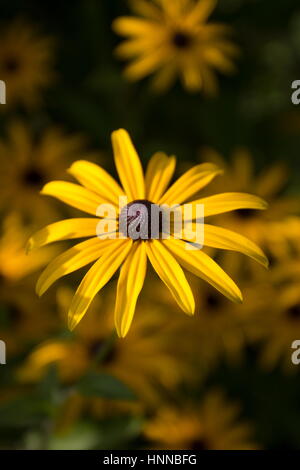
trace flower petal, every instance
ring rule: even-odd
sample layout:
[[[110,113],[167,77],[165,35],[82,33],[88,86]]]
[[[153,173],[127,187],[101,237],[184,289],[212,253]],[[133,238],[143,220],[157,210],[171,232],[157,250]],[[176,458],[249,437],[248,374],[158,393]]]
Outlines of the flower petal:
[[[175,170],[176,162],[175,157],[168,157],[165,153],[159,152],[154,154],[150,160],[147,169],[145,178],[146,190],[146,198],[153,203],[157,203],[161,197],[168,186],[173,175]]]
[[[185,24],[188,26],[194,26],[198,24],[196,23],[204,23],[209,17],[215,8],[216,6],[217,1],[215,0],[203,0],[201,1],[196,3],[194,7],[190,13],[187,16],[185,20]]]
[[[119,197],[125,195],[122,189],[112,176],[102,168],[98,165],[90,162],[81,160],[82,161],[77,161],[72,164],[68,171],[71,175],[75,177],[80,183],[88,189],[98,194],[100,197],[109,201],[113,204],[118,207],[119,203]]]
[[[179,264],[166,248],[162,245],[161,241],[154,240],[146,243],[147,254],[152,265],[157,274],[169,289],[180,307],[186,314],[193,314],[195,309],[195,303],[192,291],[182,269]]]
[[[130,253],[124,263],[121,269],[118,284],[115,311],[115,325],[119,337],[125,337],[131,325],[135,310],[137,300],[144,283],[146,273],[147,261],[146,248],[145,243],[141,242],[142,243],[135,243]]]
[[[112,25],[113,30],[118,34],[124,36],[144,36],[154,32],[158,29],[157,23],[153,21],[149,21],[148,19],[136,18],[128,16],[123,16],[115,19]]]
[[[102,255],[112,242],[111,240],[101,240],[97,237],[85,241],[76,245],[55,258],[46,268],[39,277],[36,288],[36,291],[39,296],[43,295],[54,282],[60,278],[81,268],[94,261]]]
[[[194,206],[198,204],[204,204],[204,216],[206,217],[236,210],[245,209],[251,209],[264,210],[268,208],[268,203],[259,197],[250,194],[244,193],[223,193],[192,201],[190,204]]]
[[[125,240],[115,240],[102,256],[89,270],[81,282],[73,298],[68,315],[69,328],[73,330],[77,325],[85,314],[95,296],[101,289],[111,278],[120,266],[128,254],[132,246],[132,240],[127,239]]]
[[[96,216],[97,209],[100,205],[104,203],[108,203],[108,200],[100,197],[100,196],[79,185],[63,181],[54,181],[45,185],[41,191],[41,193],[45,195],[52,196],[75,208],[90,214]]]
[[[257,261],[259,263],[268,268],[268,260],[261,249],[257,245],[247,238],[235,232],[219,227],[211,225],[204,224],[204,245],[210,247],[241,252],[242,253]]]
[[[162,242],[168,249],[178,260],[182,266],[186,269],[209,283],[224,295],[234,302],[240,303],[242,300],[242,295],[239,289],[232,279],[227,275],[217,263],[201,250],[187,250],[187,243],[181,240],[171,239],[173,240],[162,240]]]
[[[211,163],[205,163],[196,166],[192,168],[179,178],[168,190],[164,195],[159,202],[159,204],[166,204],[170,205],[179,204],[183,202],[191,197],[212,181],[212,179],[222,172],[218,167]]]
[[[139,157],[133,145],[129,135],[124,129],[121,129],[112,133],[112,140],[115,162],[119,176],[127,196],[130,202],[134,200],[145,198],[145,185],[143,171]]]
[[[28,242],[26,248],[27,252],[41,247],[48,244],[59,241],[70,239],[82,238],[94,236],[97,234],[97,224],[99,223],[99,219],[93,218],[74,218],[60,221],[49,225],[40,230],[33,235]]]

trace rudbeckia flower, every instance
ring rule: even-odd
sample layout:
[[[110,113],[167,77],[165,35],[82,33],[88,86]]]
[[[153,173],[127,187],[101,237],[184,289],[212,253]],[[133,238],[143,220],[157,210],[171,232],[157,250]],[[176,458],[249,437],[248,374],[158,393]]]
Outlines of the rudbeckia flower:
[[[116,53],[120,58],[133,61],[125,70],[125,76],[130,80],[138,80],[155,73],[153,85],[156,90],[163,90],[169,87],[178,75],[187,90],[193,92],[202,90],[207,93],[214,94],[217,90],[215,71],[230,74],[235,71],[233,60],[238,54],[238,49],[229,38],[231,31],[229,27],[219,23],[208,23],[208,19],[217,4],[216,0],[154,0],[150,1],[136,0],[131,2],[133,10],[139,17],[121,17],[116,19],[112,25],[115,32],[128,38],[117,49]]]
[[[207,450],[249,450],[258,448],[253,439],[253,429],[251,425],[240,420],[240,406],[227,400],[222,391],[218,389],[207,393],[200,404],[188,404],[183,408],[169,407],[165,406],[159,408],[157,414],[145,424],[144,434],[146,438],[153,442],[156,449],[181,450],[192,450],[196,451]]]
[[[285,194],[285,189],[289,180],[289,170],[284,162],[276,162],[259,172],[256,171],[253,155],[247,148],[240,147],[235,150],[230,157],[230,161],[226,162],[222,155],[210,148],[203,149],[201,153],[201,161],[208,161],[224,169],[224,177],[213,182],[209,189],[208,195],[217,192],[229,191],[246,192],[252,191],[260,197],[269,201],[270,207],[269,211],[257,212],[243,210],[219,216],[217,222],[223,224],[233,230],[238,229],[240,233],[254,241],[266,251],[270,258],[283,259],[288,251],[290,241],[297,232],[297,220],[294,214],[299,214],[300,201],[298,196]]]
[[[57,364],[60,380],[65,384],[71,385],[88,372],[95,357],[100,357],[97,368],[114,376],[126,384],[132,390],[139,399],[141,408],[156,407],[161,401],[164,394],[168,391],[173,393],[176,386],[180,383],[192,383],[195,379],[195,369],[184,361],[184,345],[178,345],[177,336],[174,331],[173,324],[170,320],[173,312],[164,311],[157,305],[147,299],[140,305],[139,310],[144,313],[138,316],[125,340],[119,340],[114,334],[113,318],[110,314],[113,309],[114,283],[107,289],[104,296],[98,296],[92,304],[90,315],[85,316],[71,337],[48,340],[38,345],[26,359],[19,371],[18,376],[22,382],[38,382],[45,374],[50,364]],[[64,313],[72,298],[72,290],[66,287],[61,287],[58,291],[57,298],[60,310]],[[76,361],[72,360],[76,356]]]
[[[190,209],[193,226],[198,226],[197,207],[202,206],[206,217],[240,208],[265,209],[267,204],[256,196],[240,193],[225,193],[192,201],[189,205],[181,204],[189,200],[221,173],[220,169],[212,164],[200,164],[189,170],[168,188],[175,169],[175,158],[158,152],[151,158],[144,177],[141,162],[126,130],[121,129],[111,134],[115,161],[122,187],[101,167],[86,161],[76,161],[68,170],[82,185],[61,181],[49,182],[42,190],[42,194],[54,197],[76,208],[94,216],[93,218],[78,218],[60,221],[50,225],[35,234],[29,241],[28,249],[36,248],[59,240],[89,238],[70,249],[51,262],[37,282],[37,294],[42,295],[58,278],[94,262],[80,284],[71,303],[68,316],[70,329],[74,329],[85,314],[95,296],[108,282],[120,267],[115,310],[115,324],[119,336],[124,337],[130,328],[137,300],[144,283],[148,259],[158,275],[168,288],[183,311],[191,316],[195,309],[194,297],[182,267],[208,282],[233,302],[242,302],[242,294],[232,279],[203,251],[185,239],[180,239],[177,233],[165,234],[160,216],[158,235],[152,233],[152,210],[167,206],[174,206],[183,210]],[[267,260],[260,248],[244,237],[222,228],[204,224],[205,246],[241,252],[253,258],[263,265],[267,265]],[[120,223],[112,234],[99,231],[99,208],[103,208],[103,204],[115,210]],[[120,209],[120,197],[128,203]],[[136,210],[132,216],[133,206]]]
[[[0,138],[1,169],[0,176],[0,210],[8,207],[20,211],[27,219],[44,223],[47,216],[56,216],[57,212],[53,205],[37,196],[37,192],[48,180],[61,178],[64,174],[65,168],[79,156],[92,160],[101,158],[101,156],[85,150],[85,140],[82,135],[65,133],[59,128],[52,126],[46,128],[40,132],[36,133],[21,120],[13,120],[8,124],[4,136]]]
[[[39,103],[41,90],[50,84],[54,80],[53,65],[53,39],[40,35],[36,27],[26,23],[22,20],[18,19],[3,29],[0,38],[1,49],[0,50],[0,76],[6,85],[6,107],[20,103],[27,107],[31,107]]]
[[[32,290],[32,278],[36,272],[47,265],[53,257],[58,254],[57,248],[53,246],[46,247],[29,258],[25,255],[25,246],[33,227],[25,225],[19,213],[13,212],[4,217],[0,227],[0,303],[1,307],[0,336],[1,340],[5,341],[9,357],[21,351],[23,347],[31,341],[39,339],[52,330],[55,324],[55,317],[53,313],[53,305],[50,301],[41,303]],[[38,315],[42,307],[43,315]]]
[[[245,322],[246,332],[251,342],[258,348],[259,354],[259,363],[267,372],[277,367],[281,367],[285,373],[297,372],[299,366],[293,363],[292,358],[293,353],[298,349],[298,345],[294,346],[294,342],[300,338],[300,259],[298,255],[292,257],[282,261],[270,270],[269,275],[264,284],[263,280],[256,289],[257,296],[264,298],[264,302],[261,302],[260,308],[256,310],[252,316]]]

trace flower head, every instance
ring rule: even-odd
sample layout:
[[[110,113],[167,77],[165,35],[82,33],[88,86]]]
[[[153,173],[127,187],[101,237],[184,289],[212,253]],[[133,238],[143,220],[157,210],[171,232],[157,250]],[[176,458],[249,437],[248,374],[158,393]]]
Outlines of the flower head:
[[[93,159],[97,156],[86,150],[84,137],[76,134],[65,134],[60,128],[52,126],[46,128],[40,132],[36,133],[21,120],[12,120],[8,125],[4,136],[0,138],[0,147],[2,171],[0,173],[0,184],[1,188],[0,201],[0,209],[3,210],[7,205],[11,208],[22,212],[28,219],[44,223],[45,217],[52,213],[52,217],[56,215],[53,205],[37,196],[37,191],[47,182],[47,178],[55,179],[64,176],[65,168],[80,155],[88,159]],[[37,210],[32,211],[33,205]],[[97,155],[98,161],[101,156]]]
[[[0,37],[1,48],[0,51],[0,78],[5,81],[7,92],[7,105],[13,105],[17,103],[21,103],[28,107],[36,105],[40,98],[39,94],[41,90],[52,82],[54,75],[52,68],[53,56],[53,43],[52,39],[40,35],[35,28],[21,20],[17,20],[5,28]]]
[[[113,303],[111,298],[114,293],[114,281],[103,297],[98,296],[92,304],[90,315],[85,316],[71,336],[48,340],[38,345],[26,359],[24,364],[20,368],[18,376],[21,381],[28,382],[38,382],[46,372],[48,367],[53,363],[57,365],[60,378],[63,383],[73,384],[90,370],[91,364],[97,356],[99,364],[96,369],[103,370],[121,380],[131,388],[139,399],[141,407],[157,407],[166,391],[174,392],[176,386],[183,381],[187,383],[194,381],[195,372],[192,366],[187,365],[183,359],[184,345],[178,345],[176,333],[170,320],[173,312],[164,311],[158,306],[146,299],[139,308],[144,314],[138,315],[126,339],[119,341],[114,332],[113,319],[111,315]],[[64,313],[72,298],[72,290],[66,287],[58,288],[58,303],[60,308]],[[76,356],[76,361],[71,360]]]
[[[178,75],[185,88],[190,91],[198,91],[202,90],[207,93],[216,93],[217,85],[214,70],[224,73],[232,73],[234,69],[233,60],[238,54],[238,49],[229,38],[230,28],[222,24],[208,23],[207,21],[216,4],[216,0],[153,0],[147,2],[143,0],[133,0],[132,6],[135,13],[142,17],[122,17],[115,20],[113,27],[118,34],[129,38],[118,47],[117,53],[120,58],[132,60],[131,64],[125,70],[126,77],[131,80],[138,80],[155,72],[154,87],[159,90],[168,88]]]
[[[144,177],[141,162],[126,130],[120,129],[112,134],[115,161],[122,187],[101,167],[86,161],[77,161],[68,170],[82,185],[61,181],[50,182],[44,186],[42,193],[56,198],[95,217],[91,218],[78,218],[60,221],[50,225],[35,234],[29,241],[29,249],[38,247],[61,240],[81,238],[88,238],[62,254],[51,263],[41,275],[37,284],[37,291],[40,296],[59,278],[94,262],[77,289],[69,309],[69,326],[72,330],[84,316],[96,294],[103,288],[120,268],[115,311],[115,323],[118,334],[123,337],[127,334],[133,318],[137,301],[145,280],[148,259],[160,278],[168,288],[183,311],[190,315],[194,314],[195,306],[193,294],[182,267],[208,282],[233,302],[242,302],[242,296],[238,287],[214,260],[189,239],[189,235],[199,228],[204,229],[204,245],[216,248],[238,251],[247,255],[266,266],[267,260],[260,248],[249,240],[233,232],[207,224],[198,219],[198,206],[204,207],[205,217],[241,208],[266,209],[266,203],[258,197],[241,193],[225,193],[192,201],[183,205],[222,172],[214,164],[200,164],[189,170],[168,188],[175,169],[175,158],[158,152],[151,158]],[[175,214],[189,212],[188,233],[179,231],[170,226],[170,233],[165,233],[165,207],[175,208]],[[157,208],[162,208],[163,219],[161,225],[159,212],[158,223],[154,224],[155,234],[148,234],[149,216],[152,225]],[[104,217],[102,213],[112,208],[119,217],[119,225],[110,217]],[[120,208],[120,200],[127,203]],[[122,219],[125,223],[120,230]],[[155,208],[154,214],[148,210]]]
[[[235,403],[229,402],[220,390],[211,390],[203,399],[199,406],[191,405],[182,409],[174,407],[161,407],[155,416],[145,426],[144,434],[157,448],[183,450],[192,450],[196,451],[205,450],[246,450],[258,448],[253,441],[253,429],[249,424],[239,419],[240,411],[240,406]]]

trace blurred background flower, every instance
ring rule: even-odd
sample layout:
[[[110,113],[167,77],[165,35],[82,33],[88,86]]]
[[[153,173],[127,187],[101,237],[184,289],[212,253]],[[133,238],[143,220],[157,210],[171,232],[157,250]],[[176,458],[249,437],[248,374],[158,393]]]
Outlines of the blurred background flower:
[[[291,83],[299,77],[300,66],[299,7],[297,0],[276,0],[270,17],[270,2],[243,0],[158,0],[116,1],[75,0],[73,4],[15,0],[1,2],[0,49],[0,77],[7,85],[6,105],[0,105],[0,339],[7,343],[7,365],[0,365],[0,449],[253,449],[300,449],[299,422],[300,367],[292,363],[292,342],[300,339],[300,209],[299,176],[300,110],[291,103]],[[176,178],[189,167],[207,160],[220,166],[225,173],[214,180],[201,197],[234,192],[251,193],[268,200],[268,211],[242,209],[212,216],[211,223],[240,233],[257,243],[267,253],[271,268],[267,271],[252,260],[227,250],[216,250],[213,242],[204,251],[216,260],[241,287],[245,303],[236,306],[193,275],[187,275],[197,306],[194,318],[186,318],[153,272],[149,272],[130,332],[125,339],[117,339],[113,326],[113,300],[117,279],[113,277],[74,332],[66,330],[66,311],[82,272],[67,275],[57,289],[50,289],[40,300],[34,292],[38,274],[61,249],[51,245],[26,255],[25,247],[31,235],[43,226],[63,219],[81,216],[76,208],[68,208],[38,193],[50,180],[68,179],[67,170],[75,160],[88,160],[103,166],[116,177],[110,146],[110,132],[121,127],[129,130],[145,165],[158,149],[178,158]],[[157,95],[144,79],[149,75],[163,93]],[[125,72],[114,51],[129,62]],[[186,91],[201,91],[192,96]]]
[[[132,63],[125,69],[125,76],[130,80],[139,80],[150,74],[156,73],[152,84],[155,90],[162,91],[170,87],[178,75],[185,89],[191,92],[202,90],[208,94],[215,94],[217,90],[215,71],[231,74],[235,70],[233,59],[238,55],[239,49],[230,39],[231,29],[224,24],[208,23],[208,19],[215,7],[217,0],[203,0],[195,2],[194,0],[184,0],[169,2],[165,0],[131,0],[133,13],[139,16],[117,18],[113,24],[113,29],[119,34],[129,38],[117,47],[116,53],[122,59],[131,59]]]
[[[163,449],[175,449],[200,451],[203,450],[246,450],[257,449],[257,445],[252,441],[251,432],[252,434],[251,426],[243,422],[239,421],[240,410],[238,406],[227,401],[220,390],[209,391],[202,399],[201,406],[193,404],[190,408],[188,403],[183,408],[169,407],[161,408],[153,418],[149,420],[145,427],[145,435]]]
[[[38,104],[41,99],[43,89],[52,83],[54,79],[53,61],[54,63],[54,44],[51,38],[40,34],[38,24],[30,24],[20,18],[16,18],[2,28],[0,38],[1,45],[0,58],[0,73],[1,79],[5,82],[9,99],[6,105],[11,106],[17,104],[21,104],[27,107],[31,107]]]

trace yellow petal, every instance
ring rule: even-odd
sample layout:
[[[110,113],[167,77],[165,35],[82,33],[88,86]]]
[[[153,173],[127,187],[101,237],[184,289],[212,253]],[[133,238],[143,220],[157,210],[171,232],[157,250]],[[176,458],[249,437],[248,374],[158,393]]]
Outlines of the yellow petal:
[[[109,201],[113,204],[118,207],[119,203],[119,197],[124,196],[124,192],[117,182],[102,168],[96,164],[83,160],[74,162],[68,171],[71,175],[75,177],[80,183],[88,189],[98,194],[100,197]]]
[[[96,216],[97,210],[100,204],[108,203],[108,200],[103,198],[91,191],[81,186],[72,183],[61,181],[54,181],[49,183],[44,186],[41,192],[42,194],[47,195],[54,197],[75,208],[90,214]]]
[[[130,202],[134,200],[145,199],[145,185],[143,171],[139,157],[133,145],[129,135],[124,129],[121,129],[112,133],[112,140],[115,162],[122,185]]]
[[[70,239],[83,238],[97,235],[97,224],[99,223],[99,219],[93,218],[75,218],[73,219],[67,219],[49,225],[40,230],[33,235],[28,242],[26,249],[28,251],[39,248],[45,245],[55,242]]]
[[[204,213],[205,217],[242,209],[250,209],[265,210],[268,206],[267,202],[259,197],[250,194],[244,193],[223,193],[192,201],[190,204],[194,206],[198,204],[204,204]]]
[[[184,65],[181,70],[181,77],[183,84],[184,87],[190,92],[195,92],[201,90],[202,86],[203,86],[202,71],[200,71],[198,65],[194,63],[194,62],[190,60],[186,60]]]
[[[145,53],[146,50],[150,50],[158,46],[161,41],[158,36],[154,41],[152,37],[144,37],[141,38],[136,38],[123,41],[120,45],[119,44],[115,50],[116,56],[121,59],[129,59]]]
[[[114,240],[111,245],[102,256],[89,270],[81,282],[73,298],[68,315],[69,328],[73,330],[77,325],[85,314],[95,296],[111,278],[123,262],[132,247],[132,240],[127,239],[125,240]]]
[[[76,245],[55,258],[46,268],[39,277],[36,288],[36,291],[39,296],[43,295],[56,280],[83,267],[99,258],[111,244],[112,240],[101,240],[97,237],[85,241]]]
[[[166,90],[171,87],[172,83],[175,81],[177,74],[177,68],[176,63],[171,62],[167,64],[166,64],[160,68],[161,69],[157,71],[152,80],[152,88],[155,92],[160,93],[164,92]]]
[[[205,253],[200,250],[188,250],[186,242],[179,240],[171,239],[173,240],[162,240],[162,242],[168,249],[178,260],[182,266],[186,269],[209,283],[224,295],[234,302],[242,302],[242,295],[239,289],[231,278],[224,272],[220,266]]]
[[[145,19],[130,17],[131,16],[126,17],[120,17],[115,20],[112,25],[113,30],[118,34],[124,36],[137,36],[141,35],[143,36],[152,33],[158,29],[156,23]]]
[[[146,243],[147,254],[152,265],[157,274],[169,289],[180,307],[186,314],[193,314],[195,309],[195,304],[193,294],[183,271],[179,264],[166,248],[162,245],[161,241],[154,240]]]
[[[161,19],[162,15],[161,10],[155,5],[145,0],[130,0],[130,6],[132,10],[133,10],[135,14],[156,20],[157,20]]]
[[[118,284],[115,311],[115,324],[119,337],[125,337],[131,325],[135,310],[137,300],[143,286],[146,272],[147,262],[146,247],[144,242],[134,244],[130,253],[124,263],[121,269]]]
[[[197,24],[198,23],[204,23],[209,17],[215,8],[217,1],[218,0],[203,0],[201,1],[196,3],[194,7],[190,13],[187,16],[185,20],[185,24],[188,26],[193,26]]]
[[[264,197],[271,198],[277,195],[283,188],[287,182],[289,178],[289,174],[287,166],[283,163],[278,163],[264,171],[259,176],[256,181],[256,192]]]
[[[161,197],[168,186],[171,180],[175,170],[176,162],[175,157],[168,157],[165,153],[159,152],[154,154],[150,160],[147,169],[145,178],[146,188],[146,198],[153,203],[157,203]]]
[[[204,245],[210,247],[228,250],[237,251],[246,255],[255,260],[264,266],[268,268],[268,260],[261,249],[257,245],[247,238],[235,232],[219,227],[211,225],[204,224]]]
[[[234,64],[220,49],[221,48],[214,47],[211,47],[207,48],[204,54],[204,59],[207,63],[209,65],[214,67],[221,72],[227,74],[231,74],[236,71],[236,68]]]
[[[212,181],[212,179],[222,172],[218,167],[211,163],[203,163],[192,168],[179,178],[168,190],[160,200],[159,204],[169,204],[167,205],[179,204],[183,202],[191,197]]]
[[[157,70],[164,63],[168,62],[169,57],[169,52],[167,48],[161,47],[155,47],[148,51],[147,51],[141,56],[135,60],[129,65],[126,68],[124,72],[125,75],[128,80],[139,80],[151,74]]]

